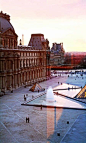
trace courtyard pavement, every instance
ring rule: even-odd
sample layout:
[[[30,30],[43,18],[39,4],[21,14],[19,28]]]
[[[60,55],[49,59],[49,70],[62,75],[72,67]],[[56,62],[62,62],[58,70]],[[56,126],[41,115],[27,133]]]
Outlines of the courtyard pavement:
[[[21,104],[25,102],[24,99],[24,95],[28,94],[27,99],[28,100],[32,99],[32,95],[35,96],[42,94],[44,92],[40,92],[38,93],[29,91],[30,87],[27,86],[26,88],[22,87],[13,91],[13,93],[7,92],[4,96],[0,97],[0,143],[61,143],[59,142],[65,143],[69,143],[70,140],[73,143],[73,141],[76,141],[76,143],[84,143],[84,142],[86,138],[86,110],[75,110],[71,109],[55,108],[42,108],[42,111],[40,107],[26,106],[22,106]],[[60,84],[61,82],[66,83],[67,79],[67,77],[56,77],[49,80],[40,83],[41,86],[47,90],[49,86],[50,86],[54,87],[58,85],[58,80]],[[26,117],[29,117],[30,120],[29,123],[26,123]]]

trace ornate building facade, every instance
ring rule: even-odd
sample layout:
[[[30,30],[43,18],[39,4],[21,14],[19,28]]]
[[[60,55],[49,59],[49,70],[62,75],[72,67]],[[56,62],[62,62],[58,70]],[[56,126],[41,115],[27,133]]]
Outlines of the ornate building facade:
[[[47,44],[48,42],[44,39],[44,35],[42,34],[32,34],[31,37],[30,41],[28,46],[25,46],[21,45],[17,46],[17,39],[18,37],[11,23],[10,22],[10,16],[6,14],[4,14],[1,10],[0,15],[0,93],[4,92],[4,93],[9,90],[12,92],[13,92],[13,90],[19,87],[24,86],[30,85],[41,81],[46,80],[47,76],[51,75],[50,74],[50,70],[46,67],[49,63],[47,61],[47,50],[49,46]],[[35,41],[36,41],[38,37],[40,40],[39,44],[37,46],[33,43],[32,45],[31,43],[33,40],[33,36]],[[40,44],[40,48],[39,46]]]
[[[50,59],[50,63],[53,67],[53,65],[57,66],[58,65],[62,65],[64,62],[64,54],[65,52],[63,47],[63,43],[58,43],[60,44],[54,43],[53,44],[51,50]]]

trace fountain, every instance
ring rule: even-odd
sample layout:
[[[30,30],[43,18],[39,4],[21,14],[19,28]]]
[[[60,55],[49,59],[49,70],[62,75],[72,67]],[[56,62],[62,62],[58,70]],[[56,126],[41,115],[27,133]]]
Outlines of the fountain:
[[[50,86],[47,91],[46,97],[46,101],[49,102],[54,102],[54,95],[52,87]]]

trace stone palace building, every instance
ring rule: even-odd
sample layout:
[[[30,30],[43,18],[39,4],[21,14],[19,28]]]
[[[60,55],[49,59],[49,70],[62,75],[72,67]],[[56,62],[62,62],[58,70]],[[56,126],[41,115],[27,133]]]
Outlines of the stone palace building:
[[[22,41],[19,42],[21,42],[20,45],[17,45],[17,40],[18,36],[15,32],[14,28],[10,22],[10,16],[5,13],[5,15],[1,10],[0,15],[0,93],[4,93],[9,90],[12,92],[13,92],[13,90],[19,87],[24,86],[31,85],[38,82],[45,80],[50,76],[50,69],[48,68],[50,55],[49,42],[47,39],[44,39],[44,35],[42,34],[32,34],[28,46],[26,46],[22,45]]]
[[[64,62],[64,57],[65,51],[63,47],[63,43],[53,43],[52,46],[50,56],[50,62],[51,66],[55,66],[62,65]]]

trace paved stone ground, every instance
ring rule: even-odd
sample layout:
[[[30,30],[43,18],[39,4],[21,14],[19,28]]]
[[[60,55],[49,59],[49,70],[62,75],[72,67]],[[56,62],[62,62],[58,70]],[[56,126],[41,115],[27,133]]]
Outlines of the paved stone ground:
[[[38,94],[42,94],[40,92],[38,93],[36,92],[34,93],[30,91],[29,90],[30,87],[25,88],[23,87],[20,88],[13,91],[15,92],[11,93],[9,92],[5,95],[1,97],[0,98],[0,143],[59,143],[66,138],[68,131],[70,132],[71,128],[75,122],[78,116],[81,115],[80,117],[83,116],[82,114],[86,115],[86,111],[84,110],[78,110],[66,109],[56,108],[58,109],[44,108],[40,109],[40,107],[24,106],[20,105],[24,102],[24,94],[28,94],[28,100],[32,98],[32,95],[37,96]],[[48,87],[50,86],[54,87],[57,86],[58,82],[66,82],[67,78],[66,80],[67,77],[61,78],[63,77],[55,77],[57,78],[53,78],[47,81],[41,82],[40,85],[47,90]],[[26,123],[26,117],[28,117],[30,118],[30,122],[28,123]],[[78,130],[76,127],[77,133],[79,128],[80,130],[82,127],[79,122]],[[83,122],[84,118],[80,118],[81,122]],[[85,133],[85,128],[81,133],[82,135],[84,131]],[[57,133],[61,133],[59,137]],[[67,124],[67,121],[69,121],[69,124]],[[70,138],[68,138],[67,140],[68,142]],[[73,136],[70,137],[73,138]]]
[[[79,116],[76,120],[73,125],[64,138],[61,143],[86,143],[86,114],[83,114]]]

